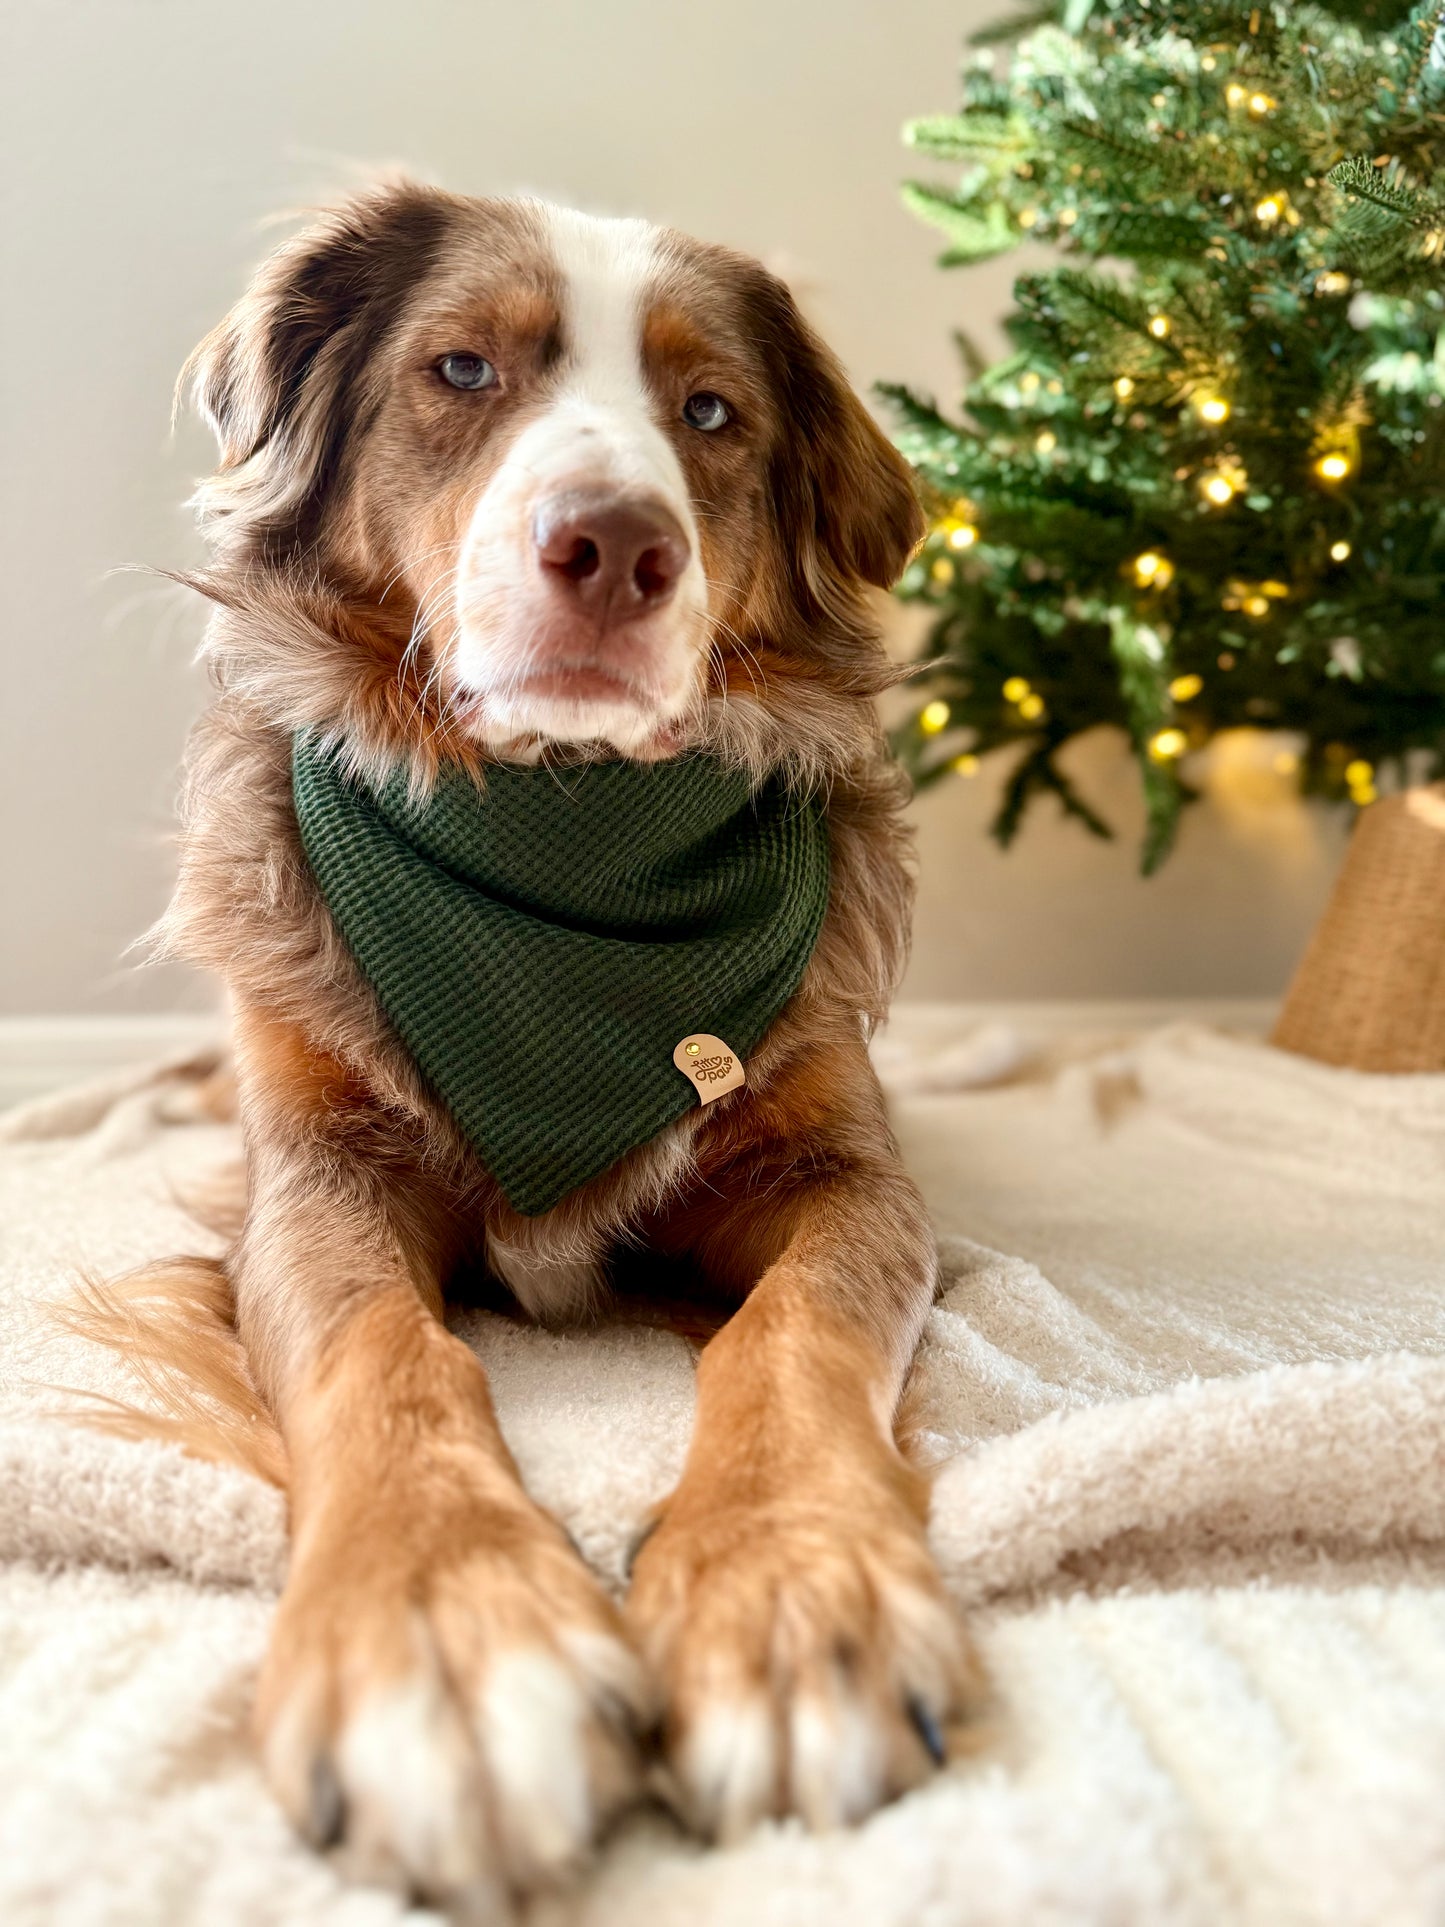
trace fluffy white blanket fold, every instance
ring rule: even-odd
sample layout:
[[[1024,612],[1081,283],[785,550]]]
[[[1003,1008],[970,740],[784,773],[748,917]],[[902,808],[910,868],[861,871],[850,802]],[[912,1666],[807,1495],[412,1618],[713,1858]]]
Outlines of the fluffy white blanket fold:
[[[904,1012],[882,1051],[903,1150],[929,1196],[941,1233],[945,1278],[904,1409],[908,1449],[935,1469],[933,1541],[959,1601],[971,1610],[998,1700],[974,1755],[853,1833],[817,1838],[777,1825],[730,1853],[704,1852],[653,1811],[629,1819],[580,1889],[534,1903],[529,1927],[1042,1927],[1052,1923],[1439,1924],[1445,1910],[1445,1077],[1365,1078],[1190,1027],[1035,1058],[994,1035],[975,1049],[941,1018]],[[408,1916],[392,1896],[348,1888],[292,1839],[263,1787],[246,1742],[247,1701],[285,1555],[281,1500],[249,1476],[63,1423],[56,1385],[133,1396],[122,1369],[43,1317],[75,1276],[198,1245],[175,1194],[234,1148],[228,1130],[187,1115],[188,1076],[181,1071],[54,1098],[0,1120],[0,1920],[29,1923],[325,1923],[380,1927]],[[503,1423],[528,1480],[614,1586],[637,1521],[676,1476],[692,1414],[692,1352],[680,1337],[627,1324],[559,1337],[473,1313],[460,1326],[488,1363]]]

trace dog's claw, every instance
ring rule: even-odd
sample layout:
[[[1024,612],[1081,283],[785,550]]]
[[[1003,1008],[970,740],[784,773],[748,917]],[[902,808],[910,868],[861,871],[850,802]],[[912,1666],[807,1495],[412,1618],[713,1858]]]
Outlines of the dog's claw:
[[[930,1711],[918,1699],[911,1699],[908,1704],[909,1716],[934,1764],[940,1767],[946,1764],[947,1750],[940,1726]]]
[[[320,1753],[313,1762],[310,1778],[310,1798],[307,1831],[311,1843],[321,1852],[338,1844],[344,1831],[345,1805],[341,1785],[329,1757]]]

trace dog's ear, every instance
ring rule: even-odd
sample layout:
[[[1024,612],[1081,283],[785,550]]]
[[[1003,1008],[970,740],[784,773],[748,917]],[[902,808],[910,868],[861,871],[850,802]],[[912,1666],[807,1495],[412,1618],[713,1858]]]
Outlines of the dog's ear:
[[[771,461],[773,503],[796,581],[816,600],[827,602],[840,576],[849,582],[891,587],[927,528],[911,472],[854,393],[837,358],[802,318],[788,289],[770,274],[755,270],[748,293],[750,331],[763,348],[784,427]]]
[[[366,411],[363,374],[400,312],[404,297],[430,267],[452,216],[449,196],[402,181],[357,195],[291,239],[262,265],[244,296],[192,355],[181,377],[220,443],[219,471],[197,494],[197,506],[228,548],[246,550],[253,559],[282,560],[315,540],[323,501],[340,468],[348,436]]]

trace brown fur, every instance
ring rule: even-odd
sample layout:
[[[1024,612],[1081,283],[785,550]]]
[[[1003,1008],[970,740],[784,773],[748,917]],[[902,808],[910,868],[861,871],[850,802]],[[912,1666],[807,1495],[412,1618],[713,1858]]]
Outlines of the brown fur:
[[[443,760],[479,761],[445,699],[446,635],[413,642],[430,550],[458,541],[460,516],[508,431],[499,413],[484,436],[409,381],[427,342],[502,337],[539,382],[561,350],[556,292],[536,260],[536,211],[399,185],[356,201],[283,249],[195,358],[195,386],[222,439],[221,469],[199,494],[217,559],[198,584],[217,604],[206,645],[219,693],[187,752],[181,876],[160,946],[221,973],[232,992],[248,1190],[245,1224],[223,1261],[173,1271],[176,1308],[146,1340],[133,1293],[114,1332],[164,1389],[188,1373],[202,1393],[171,1416],[181,1440],[289,1482],[295,1551],[257,1714],[273,1785],[313,1839],[343,1834],[363,1866],[454,1897],[491,1878],[523,1888],[572,1866],[593,1826],[634,1784],[627,1724],[643,1717],[649,1692],[626,1655],[633,1638],[664,1692],[667,1752],[680,1806],[703,1829],[728,1835],[762,1811],[798,1810],[817,1825],[851,1817],[925,1771],[917,1708],[942,1725],[959,1711],[968,1658],[923,1547],[923,1492],[892,1443],[891,1417],[933,1287],[932,1245],[918,1194],[899,1166],[865,1047],[905,959],[909,891],[900,778],[886,757],[869,699],[890,679],[865,592],[894,578],[922,527],[907,473],[777,282],[742,257],[667,236],[668,275],[643,334],[660,415],[698,386],[727,383],[747,432],[723,452],[679,440],[718,603],[711,694],[694,739],[716,755],[826,791],[834,877],[825,927],[801,987],[748,1065],[748,1088],[686,1118],[537,1220],[519,1219],[420,1078],[339,938],[303,859],[290,796],[289,735],[303,724],[327,729],[373,775],[402,761],[423,788]],[[638,1245],[690,1263],[742,1307],[702,1354],[696,1433],[682,1480],[638,1560],[629,1632],[517,1479],[475,1358],[437,1323],[448,1277],[505,1249],[517,1265],[594,1267]],[[580,1833],[551,1839],[466,1722],[500,1655],[519,1646],[551,1653],[580,1694],[591,1817]],[[401,1679],[448,1795],[425,1825],[346,1763],[359,1709]],[[869,1789],[833,1784],[789,1712],[802,1703],[836,1711],[845,1690],[863,1706],[883,1752]],[[748,1776],[702,1761],[720,1705],[762,1695],[776,1740],[769,1766]],[[498,407],[526,412],[524,385]]]

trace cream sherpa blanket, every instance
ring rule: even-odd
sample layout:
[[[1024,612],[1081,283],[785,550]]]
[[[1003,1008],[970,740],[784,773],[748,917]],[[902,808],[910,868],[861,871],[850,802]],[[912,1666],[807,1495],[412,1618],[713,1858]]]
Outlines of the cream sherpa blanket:
[[[970,1609],[999,1702],[976,1755],[851,1834],[815,1838],[781,1824],[728,1853],[704,1852],[653,1811],[627,1821],[582,1889],[534,1904],[528,1927],[1173,1927],[1174,1922],[1426,1927],[1445,1909],[1445,1078],[1364,1078],[1191,1027],[1023,1064],[1007,1039],[961,1041],[908,1012],[881,1048],[902,1143],[940,1224],[945,1276],[907,1404],[910,1447],[937,1468],[932,1537],[959,1601]],[[245,1739],[247,1702],[285,1552],[279,1497],[248,1477],[59,1423],[50,1384],[124,1390],[115,1366],[36,1317],[81,1263],[112,1269],[197,1242],[171,1193],[232,1147],[226,1129],[186,1119],[184,1075],[52,1099],[0,1122],[0,1919],[12,1927],[137,1923],[386,1925],[407,1916],[391,1896],[347,1888],[293,1839],[265,1791]],[[675,1477],[691,1417],[692,1353],[680,1337],[629,1326],[555,1337],[475,1314],[463,1326],[490,1369],[504,1426],[530,1483],[614,1584],[636,1522]]]

